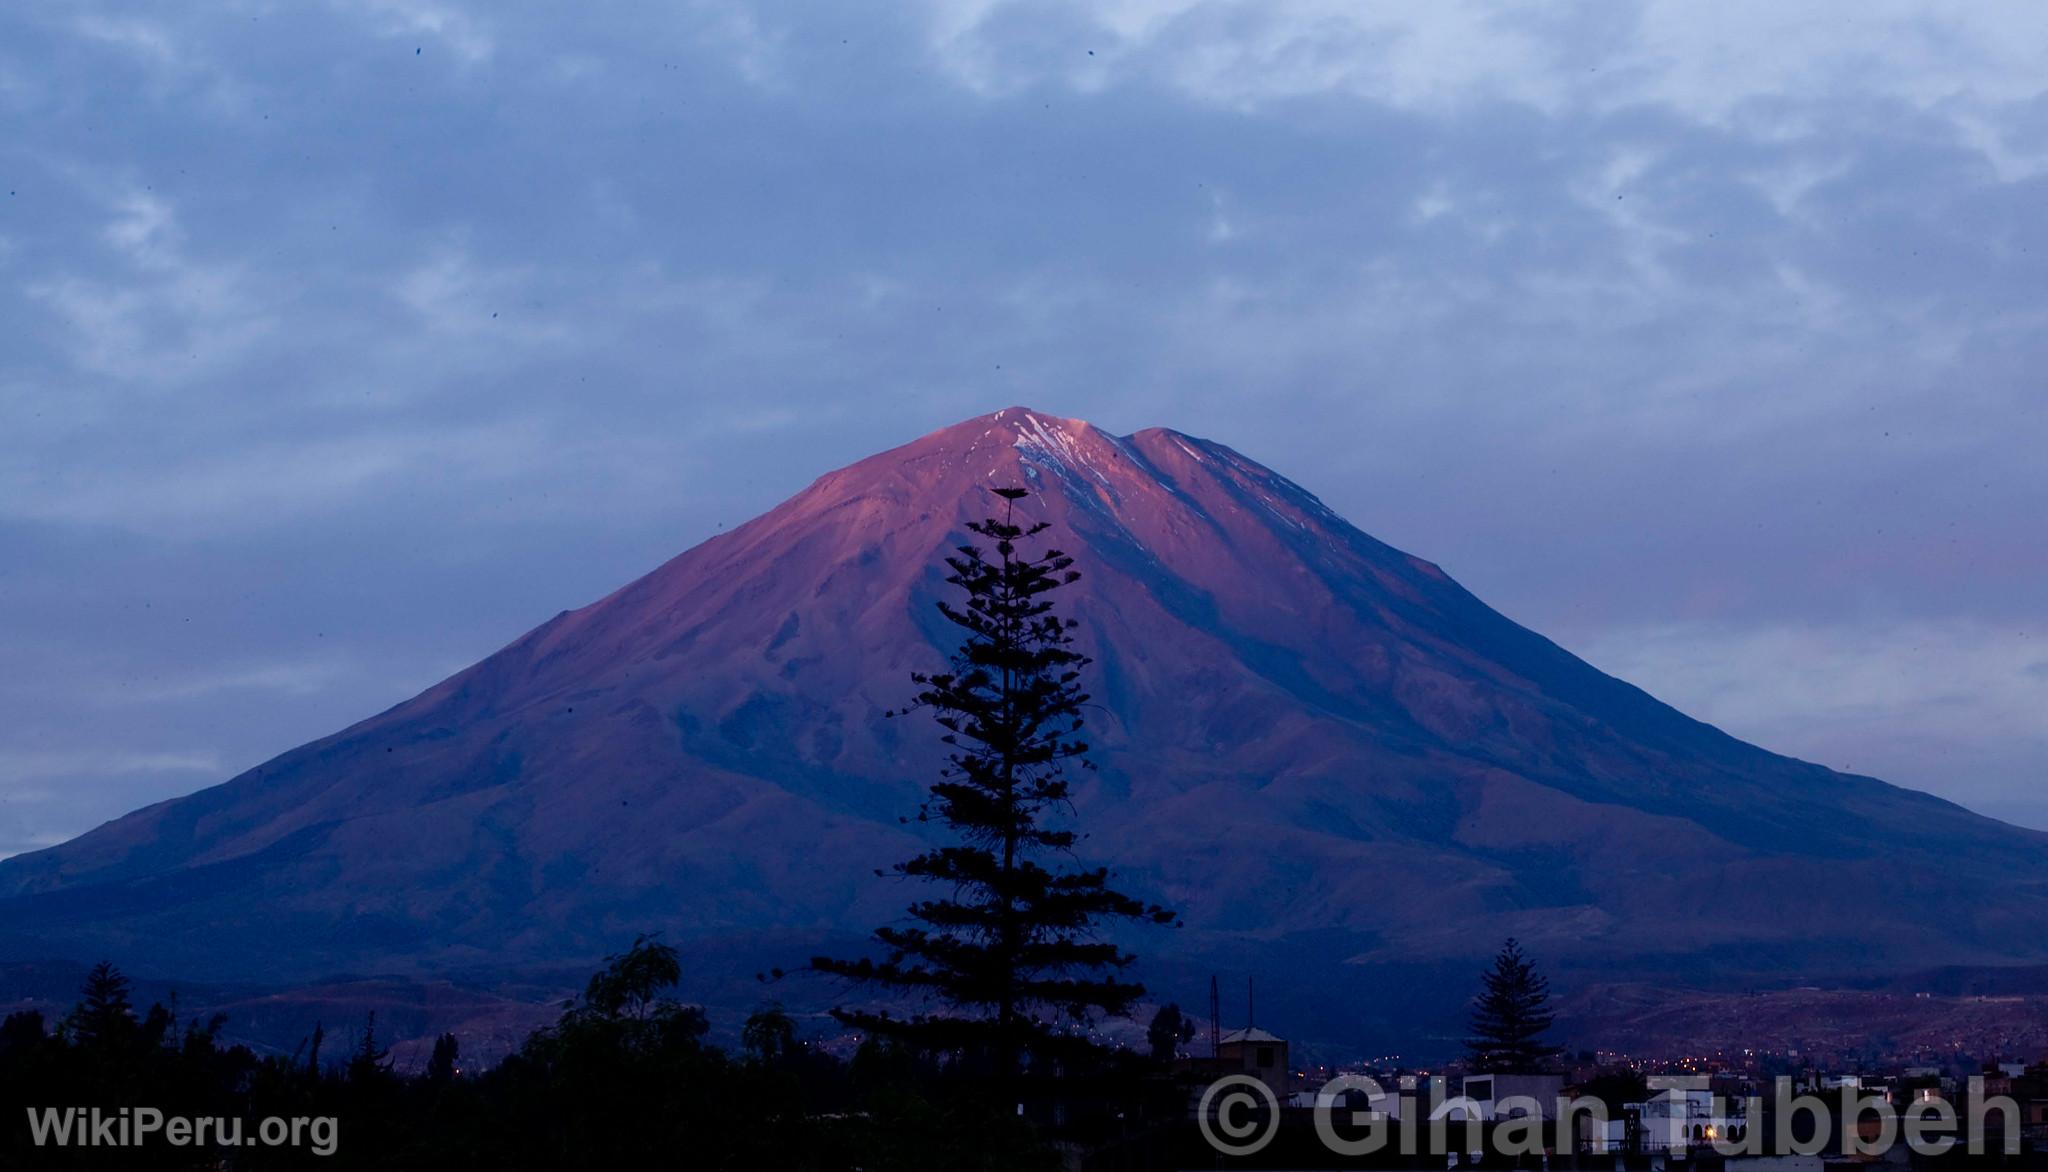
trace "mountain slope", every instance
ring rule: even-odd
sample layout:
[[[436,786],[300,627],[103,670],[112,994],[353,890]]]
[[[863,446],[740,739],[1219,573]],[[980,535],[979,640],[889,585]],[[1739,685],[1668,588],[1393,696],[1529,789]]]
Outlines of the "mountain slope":
[[[2048,840],[1921,794],[1773,755],[1688,718],[1493,612],[1431,564],[1372,540],[1289,481],[1223,446],[1159,428],[1117,438],[1084,423],[1013,408],[951,427],[827,475],[771,512],[694,548],[603,600],[556,618],[412,700],[204,792],[144,809],[61,846],[0,862],[0,953],[112,954],[193,975],[303,979],[338,970],[424,972],[582,961],[651,926],[696,944],[856,932],[895,915],[909,893],[871,873],[914,849],[898,816],[913,809],[938,755],[927,724],[881,717],[908,696],[907,673],[936,666],[953,637],[931,608],[944,591],[939,559],[993,503],[987,487],[1020,484],[1086,576],[1063,595],[1094,665],[1096,772],[1080,780],[1086,854],[1117,863],[1131,887],[1181,906],[1188,929],[1145,944],[1164,959],[1289,968],[1305,984],[1481,955],[1511,931],[1573,970],[1738,980],[2048,959]]]

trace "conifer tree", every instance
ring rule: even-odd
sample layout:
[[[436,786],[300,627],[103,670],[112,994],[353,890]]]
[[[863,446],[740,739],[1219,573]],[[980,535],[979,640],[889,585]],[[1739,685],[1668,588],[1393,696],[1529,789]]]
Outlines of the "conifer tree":
[[[453,1081],[459,1072],[458,1066],[460,1047],[458,1038],[453,1033],[442,1033],[437,1038],[432,1049],[424,1077],[430,1085],[445,1086]]]
[[[346,1077],[352,1084],[384,1080],[392,1074],[388,1049],[381,1044],[377,1036],[375,1023],[376,1013],[372,1009],[368,1014],[364,1029],[346,1067]]]
[[[81,992],[81,999],[65,1021],[66,1031],[75,1042],[83,1046],[110,1049],[123,1045],[136,1030],[138,1025],[130,997],[130,982],[110,961],[102,960],[90,970]]]
[[[1554,1019],[1548,1007],[1548,981],[1538,973],[1515,939],[1509,938],[1482,979],[1482,990],[1474,1001],[1470,1019],[1471,1036],[1467,1040],[1468,1061],[1477,1071],[1506,1073],[1534,1071],[1540,1063],[1558,1051],[1542,1037]]]
[[[1070,556],[1053,547],[1027,554],[1022,547],[1050,527],[1048,522],[1018,523],[1014,509],[1027,490],[1005,488],[1003,514],[966,525],[993,548],[967,544],[945,559],[963,602],[939,601],[939,613],[966,634],[945,672],[911,677],[921,689],[905,711],[927,710],[942,730],[948,761],[916,817],[949,830],[951,840],[898,865],[895,874],[929,883],[940,893],[908,907],[914,926],[879,928],[873,935],[886,952],[883,960],[813,958],[812,969],[926,1001],[937,1011],[900,1017],[885,1011],[834,1010],[845,1025],[928,1052],[950,1054],[1006,1086],[1031,1059],[1091,1049],[1076,1031],[1099,1015],[1122,1016],[1144,994],[1143,986],[1117,977],[1136,958],[1102,937],[1101,929],[1120,920],[1172,925],[1175,914],[1112,889],[1108,869],[1070,864],[1076,833],[1052,821],[1071,810],[1066,764],[1088,767],[1082,711],[1089,699],[1079,680],[1090,659],[1072,648],[1075,621],[1058,615],[1048,594],[1079,579]]]

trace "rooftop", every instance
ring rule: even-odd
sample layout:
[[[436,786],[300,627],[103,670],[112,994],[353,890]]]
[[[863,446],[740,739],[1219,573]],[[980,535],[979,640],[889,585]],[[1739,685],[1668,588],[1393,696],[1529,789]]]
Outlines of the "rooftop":
[[[1218,1044],[1224,1044],[1250,1042],[1257,1043],[1276,1043],[1285,1041],[1272,1033],[1254,1027],[1247,1028],[1226,1032],[1219,1037]]]

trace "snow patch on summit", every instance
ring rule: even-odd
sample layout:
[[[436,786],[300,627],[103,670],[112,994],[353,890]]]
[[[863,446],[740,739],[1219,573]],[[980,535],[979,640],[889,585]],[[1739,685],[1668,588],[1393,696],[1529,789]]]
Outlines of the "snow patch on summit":
[[[1076,438],[1057,420],[1049,422],[1036,414],[1027,414],[1017,431],[1013,446],[1026,455],[1038,455],[1069,471],[1086,471],[1107,487],[1111,480],[1096,463],[1087,450],[1087,445]]]
[[[1154,484],[1159,483],[1132,450],[1120,440],[1088,424],[1068,425],[1073,422],[1026,411],[1016,424],[1013,443],[1026,476],[1037,482],[1041,469],[1067,487],[1069,500],[1097,515],[1121,532],[1129,543],[1143,551],[1144,541],[1120,513],[1124,490],[1134,472]],[[1121,470],[1110,466],[1118,463],[1128,465]],[[1121,488],[1118,473],[1125,479]]]

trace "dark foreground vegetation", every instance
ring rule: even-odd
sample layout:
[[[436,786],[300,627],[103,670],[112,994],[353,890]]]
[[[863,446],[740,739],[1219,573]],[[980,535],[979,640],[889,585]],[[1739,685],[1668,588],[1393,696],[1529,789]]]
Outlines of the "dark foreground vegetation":
[[[423,1069],[396,1070],[369,1020],[348,1030],[343,1044],[315,1033],[295,1055],[262,1055],[218,1039],[221,1021],[183,1021],[162,1004],[137,1013],[118,971],[101,965],[74,1010],[55,1023],[34,1012],[15,1013],[0,1026],[0,1168],[726,1169],[1031,1169],[1059,1167],[1062,1152],[1118,1146],[1174,1112],[1161,1065],[1132,1054],[1114,1054],[1019,1086],[1029,1119],[995,1106],[975,1071],[877,1039],[842,1061],[799,1039],[789,1019],[771,1006],[749,1019],[737,1053],[708,1044],[702,1011],[666,998],[680,974],[673,950],[644,939],[610,962],[550,1028],[532,1034],[516,1054],[487,1071],[465,1072],[455,1038],[443,1037]],[[36,1145],[28,1108],[99,1107],[103,1120],[146,1107],[173,1118],[217,1120],[207,1143],[172,1144],[162,1131],[139,1147]],[[269,1147],[258,1139],[265,1118],[306,1120],[295,1142]],[[240,1147],[217,1142],[227,1128],[240,1128]]]

